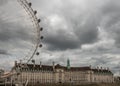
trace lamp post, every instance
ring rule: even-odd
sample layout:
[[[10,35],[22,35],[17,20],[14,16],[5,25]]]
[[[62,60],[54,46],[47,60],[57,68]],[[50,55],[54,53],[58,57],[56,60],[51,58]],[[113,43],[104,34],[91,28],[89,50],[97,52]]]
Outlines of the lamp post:
[[[71,86],[71,77],[70,79],[70,86]]]
[[[11,86],[12,86],[12,80],[13,82],[12,77],[12,75],[11,78]]]
[[[5,86],[6,86],[6,77],[5,79]]]

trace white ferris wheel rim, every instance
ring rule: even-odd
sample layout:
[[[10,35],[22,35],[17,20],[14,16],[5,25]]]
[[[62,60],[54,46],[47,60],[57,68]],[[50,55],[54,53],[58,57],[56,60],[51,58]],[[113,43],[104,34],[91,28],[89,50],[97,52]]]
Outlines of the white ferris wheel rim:
[[[40,19],[38,19],[36,15],[37,11],[32,9],[31,4],[32,6],[32,3],[27,1],[28,0],[17,0],[18,2],[23,8],[24,9],[31,20],[32,24],[33,22],[34,28],[35,30],[36,28],[36,34],[37,32],[36,37],[37,35],[37,41],[35,45],[34,49],[30,57],[25,56],[24,58],[27,58],[27,62],[26,63],[30,62],[31,59],[33,59],[34,55],[39,54],[39,52],[37,52],[39,46],[41,46],[40,41],[41,36],[43,38],[40,34],[40,32],[42,29],[40,26],[39,21],[40,23]]]

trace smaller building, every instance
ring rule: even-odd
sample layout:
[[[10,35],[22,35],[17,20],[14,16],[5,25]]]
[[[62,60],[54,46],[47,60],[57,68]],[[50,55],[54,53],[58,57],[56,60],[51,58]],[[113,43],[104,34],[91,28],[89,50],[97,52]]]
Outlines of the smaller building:
[[[112,72],[108,69],[102,69],[102,66],[101,68],[93,69],[92,68],[93,74],[92,78],[93,82],[100,83],[113,83],[114,81],[114,76]]]
[[[116,76],[115,75],[114,80],[116,83],[120,83],[120,76]]]

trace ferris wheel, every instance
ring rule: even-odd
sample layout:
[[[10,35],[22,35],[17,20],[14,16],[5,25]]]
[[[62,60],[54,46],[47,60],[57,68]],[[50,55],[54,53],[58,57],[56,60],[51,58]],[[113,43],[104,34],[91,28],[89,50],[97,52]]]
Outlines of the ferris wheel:
[[[42,46],[41,41],[43,39],[43,35],[42,37],[41,32],[44,29],[40,26],[41,18],[40,20],[37,16],[37,11],[32,8],[32,3],[30,1],[26,0],[6,0],[6,3],[0,4],[0,38],[0,46],[3,46],[0,49],[0,58],[3,57],[7,59],[13,59],[22,60],[27,63],[29,63],[34,57],[36,54],[37,56],[41,53],[39,53],[39,48],[43,47]],[[0,0],[3,1],[4,3],[4,0]]]
[[[39,46],[41,49],[42,45],[41,43],[40,45],[41,39],[43,39],[43,36],[40,35],[40,33],[43,29],[42,26],[41,28],[39,22],[40,24],[41,20],[37,18],[36,13],[37,15],[37,11],[32,9],[31,5],[32,7],[32,3],[27,1],[28,0],[17,0],[21,5],[27,13],[29,17],[30,17],[33,24],[35,28],[33,29],[36,29],[36,44],[33,52],[31,56],[26,58],[30,58],[27,60],[27,63],[33,58],[35,54],[38,55],[39,55],[39,52],[37,50]]]

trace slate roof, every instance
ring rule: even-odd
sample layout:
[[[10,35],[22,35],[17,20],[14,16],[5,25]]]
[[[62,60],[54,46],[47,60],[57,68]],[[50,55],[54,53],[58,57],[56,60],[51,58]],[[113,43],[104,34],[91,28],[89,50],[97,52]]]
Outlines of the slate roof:
[[[95,73],[103,73],[106,74],[104,73],[113,74],[110,70],[104,69],[93,69],[91,70]]]
[[[90,66],[80,67],[70,67],[70,69],[66,69],[68,68],[64,66],[62,66],[59,64],[57,64],[57,66],[56,64],[54,68],[57,69],[62,69],[66,71],[89,71],[90,70],[94,72],[95,73],[107,73],[111,74],[113,73],[109,70],[105,69],[91,69],[91,67]],[[21,66],[21,70],[40,70],[49,71],[53,71],[53,66],[49,65],[45,65],[31,64],[22,64]],[[20,63],[18,63],[14,68],[13,66],[13,70],[15,68],[19,68],[20,67]]]

